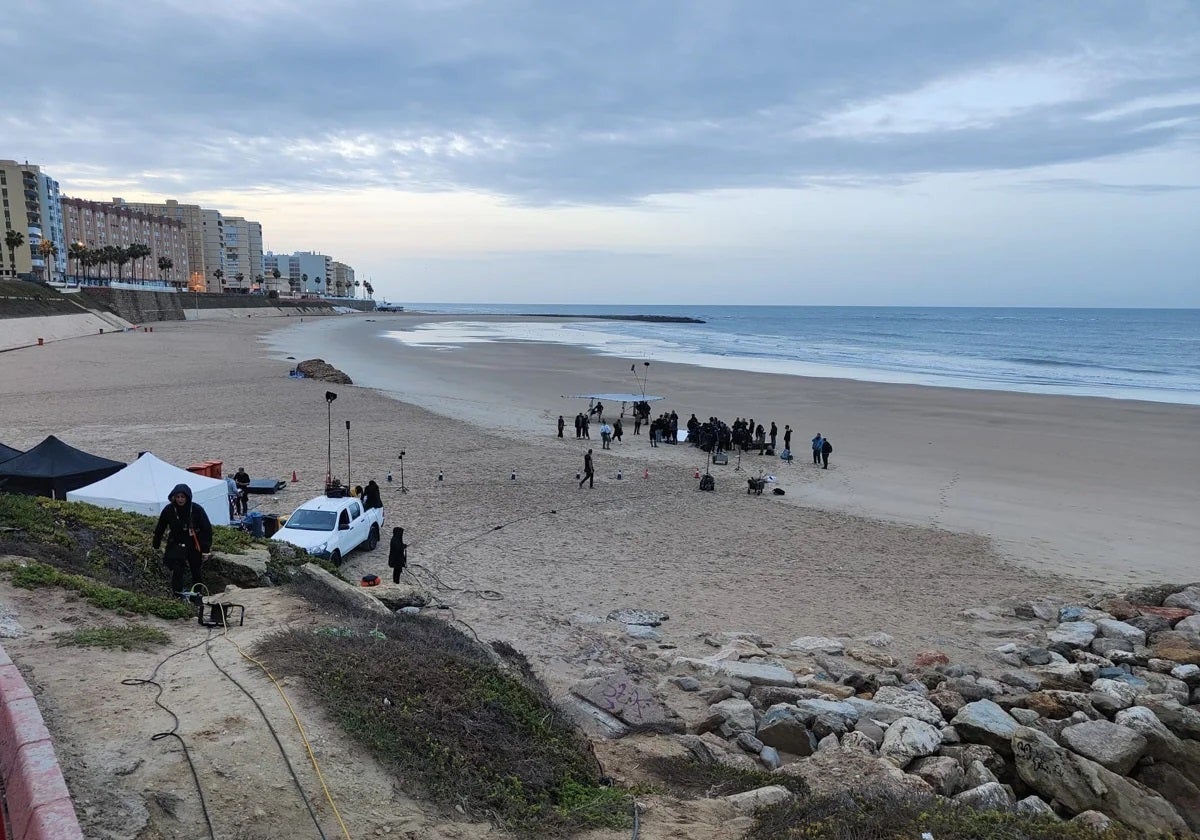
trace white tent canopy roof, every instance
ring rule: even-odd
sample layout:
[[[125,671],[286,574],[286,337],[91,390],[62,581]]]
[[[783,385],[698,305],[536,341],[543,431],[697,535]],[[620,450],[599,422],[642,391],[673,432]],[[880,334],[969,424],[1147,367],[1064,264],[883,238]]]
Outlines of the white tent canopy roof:
[[[67,500],[89,503],[101,507],[119,509],[156,517],[168,502],[168,494],[178,484],[187,484],[192,491],[193,501],[203,507],[213,525],[226,525],[230,523],[227,485],[224,479],[216,479],[189,472],[164,461],[147,452],[134,462],[118,472],[88,486],[67,493]]]

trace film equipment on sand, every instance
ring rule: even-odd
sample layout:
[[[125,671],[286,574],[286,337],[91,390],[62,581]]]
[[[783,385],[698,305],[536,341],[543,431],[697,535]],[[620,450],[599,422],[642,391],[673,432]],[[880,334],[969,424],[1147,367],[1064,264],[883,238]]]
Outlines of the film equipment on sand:
[[[404,459],[406,452],[402,450],[399,454],[398,458],[400,465],[400,485],[399,492],[406,494],[408,492],[405,484],[404,463]]]
[[[331,410],[332,402],[337,399],[337,393],[330,391],[325,391],[325,399],[327,403],[327,471],[325,485],[328,490],[332,481],[332,451]]]

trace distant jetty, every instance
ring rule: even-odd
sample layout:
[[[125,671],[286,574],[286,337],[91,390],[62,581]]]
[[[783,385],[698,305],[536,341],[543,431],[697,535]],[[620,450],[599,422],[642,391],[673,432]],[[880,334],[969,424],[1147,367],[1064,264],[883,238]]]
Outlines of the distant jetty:
[[[663,323],[677,323],[700,324],[707,323],[703,320],[691,317],[647,314],[569,314],[540,313],[515,313],[519,317],[545,318],[595,319],[604,320],[631,321]]]

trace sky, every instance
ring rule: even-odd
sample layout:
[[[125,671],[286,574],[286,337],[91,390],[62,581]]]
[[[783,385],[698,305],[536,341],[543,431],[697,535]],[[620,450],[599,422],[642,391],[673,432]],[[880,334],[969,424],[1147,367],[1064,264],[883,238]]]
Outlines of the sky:
[[[886,2],[659,0],[602,3],[445,0],[8,0],[0,29],[0,156],[42,164],[71,197],[190,201],[262,221],[267,249],[318,250],[348,263],[388,300],[456,302],[1200,307],[1200,0],[890,0]]]

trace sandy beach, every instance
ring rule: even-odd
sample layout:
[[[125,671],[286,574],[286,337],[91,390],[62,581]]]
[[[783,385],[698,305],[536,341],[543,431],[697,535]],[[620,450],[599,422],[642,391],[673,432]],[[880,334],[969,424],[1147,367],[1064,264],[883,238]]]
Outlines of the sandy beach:
[[[750,416],[795,427],[800,457],[791,467],[752,454],[715,470],[717,493],[696,492],[699,451],[685,445],[650,448],[643,434],[603,452],[596,437],[597,483],[592,491],[576,486],[586,442],[555,438],[552,421],[585,405],[562,394],[626,389],[629,363],[559,347],[496,343],[454,351],[405,348],[376,334],[377,318],[346,317],[299,324],[233,321],[159,325],[154,332],[95,337],[9,353],[0,362],[0,442],[23,449],[52,433],[98,454],[130,461],[143,449],[181,465],[213,457],[253,475],[301,479],[276,496],[252,497],[262,511],[284,513],[319,492],[327,467],[327,387],[340,395],[332,407],[332,472],[347,476],[345,420],[352,420],[350,479],[354,484],[375,477],[385,488],[388,524],[405,526],[418,576],[443,580],[442,598],[484,637],[505,639],[527,652],[552,684],[576,676],[588,662],[579,637],[588,620],[624,606],[667,612],[666,638],[684,647],[706,631],[751,630],[779,643],[806,634],[859,636],[885,629],[907,650],[935,646],[962,657],[980,654],[960,610],[1020,596],[1078,594],[1119,582],[1193,578],[1197,527],[1190,517],[1200,465],[1193,438],[1200,410],[1165,405],[799,379],[656,365],[651,383],[681,415]],[[289,357],[323,357],[363,383],[395,382],[388,391],[288,378]],[[808,465],[804,445],[816,430],[828,434],[837,447],[827,472]],[[386,573],[386,548],[350,556],[346,574]],[[787,496],[748,496],[743,475],[774,472]],[[389,317],[388,328],[419,322],[415,315]],[[408,493],[398,493],[402,449]],[[499,592],[500,600],[483,600],[471,592]]]

